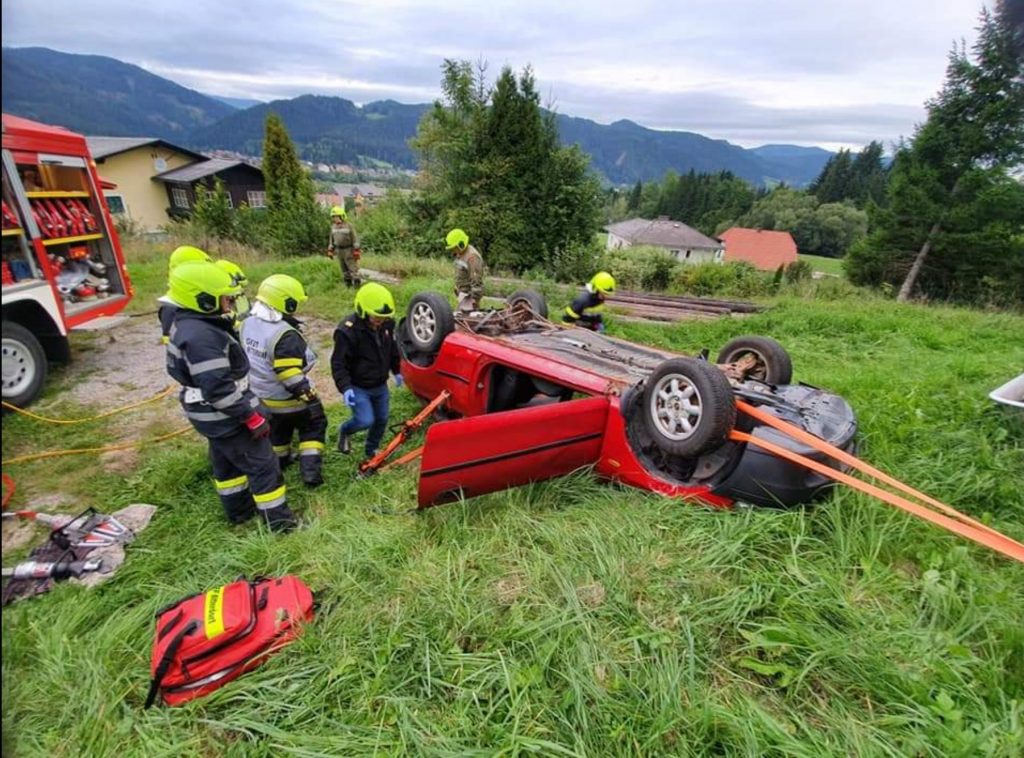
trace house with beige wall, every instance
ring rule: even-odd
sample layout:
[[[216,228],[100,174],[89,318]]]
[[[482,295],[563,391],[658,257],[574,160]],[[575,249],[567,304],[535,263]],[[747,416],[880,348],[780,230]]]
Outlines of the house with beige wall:
[[[103,190],[111,212],[118,218],[128,218],[144,232],[156,232],[171,222],[167,188],[156,176],[199,162],[208,161],[206,156],[157,138],[145,138],[90,136],[86,140],[101,177],[116,184],[116,188]]]

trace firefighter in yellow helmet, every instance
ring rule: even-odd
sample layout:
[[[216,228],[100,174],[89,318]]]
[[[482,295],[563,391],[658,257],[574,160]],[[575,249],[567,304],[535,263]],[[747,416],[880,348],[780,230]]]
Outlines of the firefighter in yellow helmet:
[[[361,283],[358,260],[362,257],[357,233],[353,226],[348,222],[346,209],[342,206],[338,205],[332,207],[331,212],[332,223],[327,251],[327,256],[333,258],[337,257],[345,285],[351,287],[358,287]]]
[[[614,293],[616,285],[614,278],[607,272],[602,271],[595,274],[585,286],[584,290],[566,308],[562,318],[563,323],[579,326],[600,332],[604,331],[605,327],[601,310],[606,299]]]
[[[234,298],[241,289],[228,273],[211,262],[200,261],[178,265],[170,274],[170,295],[178,306],[171,324],[166,356],[168,374],[182,385],[180,401],[187,417],[197,431],[207,438],[215,485],[227,518],[231,523],[241,523],[260,513],[272,531],[286,531],[296,528],[296,521],[288,506],[278,461],[271,448],[269,420],[262,410],[259,400],[249,387],[249,362],[225,314],[232,310]]]
[[[158,299],[159,304],[157,313],[161,328],[161,343],[166,345],[169,341],[168,336],[175,312],[179,309],[180,305],[175,302],[169,291]],[[193,246],[179,246],[170,255],[168,261],[168,268],[169,274],[180,265],[192,262],[208,262],[212,260],[205,251]]]
[[[301,324],[295,316],[300,305],[308,299],[301,282],[288,275],[274,274],[260,284],[250,315],[241,324],[241,341],[250,362],[250,387],[270,413],[272,448],[283,468],[292,461],[292,436],[298,434],[298,461],[301,478],[308,487],[316,487],[322,484],[322,459],[325,443],[327,420],[322,403],[308,375],[318,358],[301,332]]]
[[[469,242],[469,237],[464,230],[457,228],[450,231],[446,237],[446,247],[453,256],[456,269],[455,289],[459,311],[470,311],[479,310],[484,291],[484,266],[482,256]]]
[[[241,320],[247,316],[250,310],[251,306],[247,290],[248,284],[248,280],[242,268],[237,264],[231,261],[224,259],[214,261],[216,265],[228,273],[241,288],[242,292],[235,299],[234,317],[236,331],[240,325]]]
[[[400,373],[398,348],[394,335],[396,310],[394,298],[384,286],[371,282],[362,286],[355,296],[355,312],[342,319],[334,333],[334,348],[331,358],[331,368],[334,381],[345,402],[352,410],[352,417],[338,428],[338,450],[346,454],[351,452],[351,435],[364,429],[369,429],[365,444],[365,454],[368,459],[376,453],[386,429],[390,405],[390,396],[387,382],[389,373],[394,374],[396,387],[400,387],[404,384]]]

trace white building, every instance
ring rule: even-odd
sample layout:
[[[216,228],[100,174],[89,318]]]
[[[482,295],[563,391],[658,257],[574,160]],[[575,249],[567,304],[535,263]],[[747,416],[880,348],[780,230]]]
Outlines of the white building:
[[[689,263],[720,262],[724,261],[724,244],[716,239],[708,237],[683,223],[664,217],[653,220],[637,218],[610,225],[607,229],[608,233],[607,250],[627,248],[636,245],[650,245],[664,248],[679,261]]]

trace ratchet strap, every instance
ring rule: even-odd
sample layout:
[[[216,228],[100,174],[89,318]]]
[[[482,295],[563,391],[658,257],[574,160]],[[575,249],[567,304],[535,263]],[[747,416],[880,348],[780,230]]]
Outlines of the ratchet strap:
[[[406,440],[413,433],[441,406],[449,399],[450,395],[449,391],[443,391],[432,400],[413,418],[404,422],[397,433],[382,450],[369,459],[364,461],[359,465],[357,473],[358,478],[369,476],[379,471],[385,462]],[[398,465],[399,461],[396,461],[394,465]]]
[[[807,468],[885,502],[1011,558],[1024,563],[1024,545],[941,502],[922,493],[817,437],[761,409],[737,399],[737,409],[757,420],[776,429],[824,454],[927,504],[930,508],[830,467],[824,464],[749,434],[735,430],[730,432],[730,439],[755,445],[779,457]]]

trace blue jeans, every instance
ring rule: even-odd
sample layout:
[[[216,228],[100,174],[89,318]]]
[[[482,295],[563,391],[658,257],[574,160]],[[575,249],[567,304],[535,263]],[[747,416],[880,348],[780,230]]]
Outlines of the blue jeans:
[[[365,452],[367,457],[374,455],[380,444],[387,427],[390,401],[390,394],[386,383],[377,387],[369,389],[354,387],[355,405],[352,409],[353,414],[351,418],[341,425],[341,432],[346,435],[350,435],[365,429],[369,429],[366,440]]]

